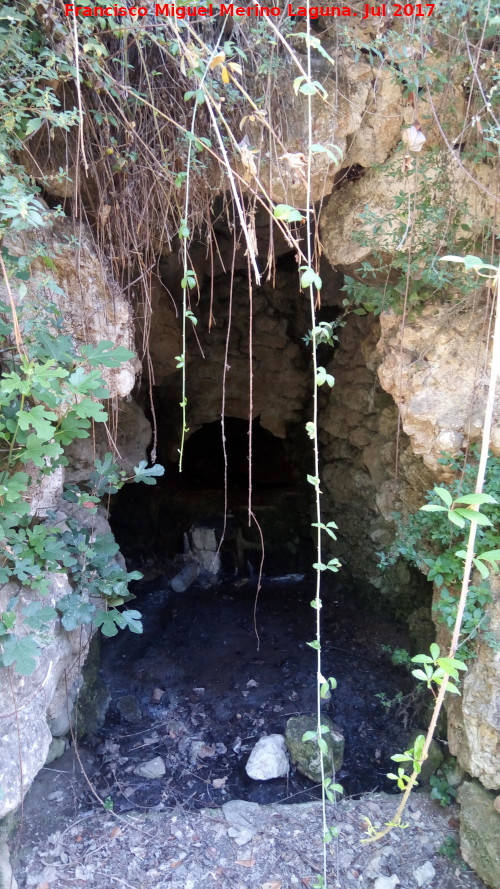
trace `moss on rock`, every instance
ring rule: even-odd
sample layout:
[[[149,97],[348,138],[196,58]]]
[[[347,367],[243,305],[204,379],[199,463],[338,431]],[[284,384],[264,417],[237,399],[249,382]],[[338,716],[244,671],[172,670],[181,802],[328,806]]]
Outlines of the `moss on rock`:
[[[287,723],[285,736],[291,759],[301,773],[316,782],[321,782],[320,753],[316,740],[302,741],[305,732],[317,732],[317,716],[304,715],[290,718]],[[322,715],[320,723],[328,728],[328,732],[322,735],[328,746],[328,753],[324,757],[325,775],[332,776],[341,768],[343,760],[345,741],[337,726],[327,717]]]

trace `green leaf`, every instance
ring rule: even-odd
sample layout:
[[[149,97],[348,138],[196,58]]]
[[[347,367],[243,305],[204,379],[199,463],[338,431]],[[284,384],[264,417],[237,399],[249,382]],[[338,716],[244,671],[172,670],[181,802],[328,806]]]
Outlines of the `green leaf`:
[[[465,521],[458,512],[457,510],[448,510],[448,518],[451,523],[454,524],[461,529],[465,527]]]
[[[436,504],[426,504],[421,506],[419,511],[436,512],[448,512],[447,508],[443,506]]]
[[[56,440],[60,441],[62,445],[66,446],[70,444],[76,439],[80,439],[89,437],[90,433],[91,424],[89,420],[83,417],[78,416],[75,410],[71,410],[62,418],[60,426],[55,435]]]
[[[108,419],[108,415],[100,402],[92,400],[90,397],[85,397],[74,406],[74,411],[77,415],[79,417],[83,419],[91,418],[98,422],[106,422]]]
[[[478,525],[483,526],[492,526],[492,523],[488,517],[481,513],[474,510],[466,509],[458,508],[460,509],[454,509],[452,514],[457,514],[465,519],[471,521],[475,521]]]
[[[434,493],[441,498],[446,505],[450,510],[452,504],[452,497],[450,493],[447,489],[439,487],[434,487]]]
[[[134,352],[123,346],[116,346],[110,341],[102,341],[96,346],[87,345],[82,347],[81,351],[90,365],[95,367],[102,366],[110,368],[116,368],[125,362],[134,358]]]
[[[147,466],[147,461],[143,460],[134,469],[135,476],[133,481],[137,483],[142,482],[149,485],[153,485],[156,484],[156,478],[164,475],[165,470],[163,466],[159,464],[156,464],[150,467]]]
[[[0,485],[0,497],[4,498],[9,502],[14,502],[20,498],[22,494],[26,489],[29,476],[23,472],[17,472],[6,479],[6,483]]]
[[[35,429],[37,437],[42,441],[47,441],[53,437],[58,419],[57,414],[51,411],[47,411],[43,405],[37,405],[28,411],[21,410],[17,412],[19,427],[21,430],[26,431],[31,427]]]
[[[318,736],[316,731],[306,731],[303,735],[301,740],[304,743],[308,741],[316,741]]]
[[[488,494],[482,493],[472,493],[467,495],[462,496],[455,501],[455,503],[462,503],[470,505],[495,504],[498,502],[494,497]]]
[[[322,280],[318,274],[314,270],[314,269],[308,266],[303,266],[299,269],[302,271],[300,282],[301,287],[305,289],[313,285],[315,286],[317,290],[320,290],[322,286]]]
[[[427,682],[429,677],[421,670],[415,670],[411,671],[413,676],[416,678],[424,681]]]
[[[46,458],[53,460],[57,459],[63,452],[59,444],[55,442],[44,442],[36,434],[30,434],[25,443],[25,450],[21,453],[20,458],[21,462],[25,463],[31,460],[38,468],[46,468]]]
[[[328,753],[328,745],[325,739],[321,737],[317,740],[318,747],[325,757]]]
[[[312,485],[316,487],[318,487],[320,483],[320,481],[319,477],[308,474],[307,475],[307,481]]]
[[[430,648],[430,654],[434,661],[439,657],[440,653],[440,648],[438,644],[436,643],[431,643]]]
[[[305,643],[307,644],[307,645],[315,650],[319,651],[322,649],[318,640],[314,640],[314,641]]]
[[[282,220],[289,222],[299,222],[303,221],[302,213],[288,204],[277,204],[274,208],[273,213],[275,219]]]
[[[316,382],[318,386],[322,386],[326,382],[331,389],[335,381],[333,376],[327,372],[324,367],[318,367],[317,370]]]
[[[121,625],[120,621],[121,615],[116,609],[111,609],[110,611],[98,610],[93,619],[94,626],[100,628],[102,633],[107,637],[112,637],[118,634],[118,629]]]
[[[3,652],[1,660],[4,666],[14,666],[14,669],[21,675],[28,676],[32,674],[36,668],[36,660],[39,654],[40,649],[38,644],[33,638],[29,636],[19,639],[15,636],[11,636],[3,642]]]
[[[314,440],[316,432],[316,428],[314,423],[313,422],[310,422],[306,423],[306,431],[308,435],[311,440]]]
[[[132,633],[140,634],[143,632],[142,619],[141,621],[142,616],[141,613],[135,610],[123,610],[121,614],[125,624]]]

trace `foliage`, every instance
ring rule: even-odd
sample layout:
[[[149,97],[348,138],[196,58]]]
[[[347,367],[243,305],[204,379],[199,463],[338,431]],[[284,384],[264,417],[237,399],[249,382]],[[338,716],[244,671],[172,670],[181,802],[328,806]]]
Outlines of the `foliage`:
[[[2,261],[7,292],[17,289],[19,303],[0,304],[2,351],[2,376],[0,380],[0,533],[3,553],[0,563],[0,584],[15,583],[42,597],[49,593],[52,574],[66,573],[73,590],[52,607],[35,599],[26,603],[21,595],[12,596],[0,618],[0,662],[26,676],[34,671],[40,648],[50,641],[53,622],[58,616],[68,632],[91,622],[107,636],[115,635],[118,628],[128,627],[132,632],[141,632],[140,613],[134,610],[117,611],[132,597],[128,591],[128,581],[141,577],[137,572],[127,573],[115,559],[119,549],[111,534],[96,535],[93,518],[103,497],[117,491],[127,480],[109,453],[97,461],[84,490],[69,485],[64,495],[67,501],[85,510],[85,521],[48,511],[44,520],[32,514],[31,501],[46,479],[68,463],[65,451],[74,441],[90,437],[93,423],[105,423],[109,417],[101,402],[110,396],[101,374],[103,368],[116,368],[134,355],[130,350],[107,341],[79,347],[65,331],[64,319],[56,305],[27,299],[30,256],[13,257],[2,244]],[[11,191],[11,203],[0,208],[0,222],[14,232],[50,224],[50,217],[41,205],[41,217],[34,220],[21,192]],[[134,471],[134,480],[154,484],[163,467],[148,467],[144,460]]]
[[[385,564],[393,564],[400,557],[425,573],[429,581],[433,581],[439,589],[439,600],[432,606],[439,620],[451,629],[454,625],[457,609],[457,587],[463,571],[466,530],[466,520],[473,516],[479,523],[474,563],[481,579],[470,587],[462,626],[461,649],[464,657],[470,657],[472,652],[468,643],[476,638],[477,634],[487,629],[485,606],[492,600],[487,579],[490,570],[497,572],[500,554],[500,506],[498,502],[500,487],[500,459],[493,455],[489,456],[482,502],[486,505],[483,514],[467,508],[479,501],[473,492],[477,467],[477,451],[473,448],[466,462],[463,457],[442,456],[439,462],[455,473],[455,478],[449,485],[436,488],[426,494],[427,503],[422,509],[406,518],[396,513],[396,535],[393,545],[385,556]]]
[[[430,795],[431,799],[435,799],[444,807],[448,806],[456,799],[457,793],[457,789],[455,784],[450,783],[450,778],[453,771],[456,766],[456,760],[451,756],[449,760],[435,772],[437,773],[430,777],[430,784],[432,788]]]

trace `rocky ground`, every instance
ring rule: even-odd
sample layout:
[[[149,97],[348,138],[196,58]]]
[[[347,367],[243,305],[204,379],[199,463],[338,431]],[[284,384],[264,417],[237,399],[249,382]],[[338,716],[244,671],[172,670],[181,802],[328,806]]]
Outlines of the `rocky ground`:
[[[243,801],[231,801],[221,808],[190,812],[180,807],[164,812],[134,812],[121,816],[100,809],[83,811],[76,818],[59,817],[58,827],[47,835],[46,828],[56,826],[58,802],[53,800],[48,823],[41,816],[36,824],[31,818],[18,835],[14,869],[20,889],[69,889],[73,887],[148,889],[194,889],[213,886],[225,889],[309,889],[318,885],[316,878],[322,867],[322,823],[320,802],[265,806]],[[415,794],[406,810],[404,830],[394,830],[379,842],[366,844],[368,820],[377,828],[391,819],[395,809],[395,796],[375,793],[328,806],[328,823],[337,825],[338,836],[327,848],[328,885],[332,888],[357,886],[378,889],[419,889],[479,889],[485,885],[463,864],[458,852],[457,811],[454,807],[443,809],[425,794]]]

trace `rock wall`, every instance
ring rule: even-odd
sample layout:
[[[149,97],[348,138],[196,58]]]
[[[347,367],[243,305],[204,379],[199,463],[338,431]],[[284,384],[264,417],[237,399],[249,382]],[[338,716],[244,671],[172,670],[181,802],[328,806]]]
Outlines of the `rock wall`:
[[[398,478],[396,472],[397,409],[392,399],[383,391],[377,377],[380,358],[377,350],[380,328],[377,318],[351,315],[339,337],[340,341],[328,368],[335,378],[335,384],[325,401],[319,420],[324,467],[322,476],[326,490],[325,511],[339,525],[338,542],[332,546],[332,553],[339,557],[367,597],[373,596],[373,588],[379,591],[388,610],[406,618],[430,595],[420,577],[412,573],[402,561],[384,572],[379,568],[380,552],[390,545],[394,537],[394,513],[412,511],[420,505],[426,485],[430,485],[432,477],[412,451],[409,439],[402,432],[399,445]]]
[[[435,481],[446,480],[446,472],[437,462],[442,450],[457,454],[464,451],[471,442],[479,442],[481,438],[489,374],[487,348],[490,312],[489,305],[480,305],[465,309],[455,306],[427,306],[419,317],[411,317],[403,327],[401,317],[389,312],[381,315],[381,337],[377,348],[382,360],[377,372],[381,383],[399,406],[404,430],[408,434],[412,451],[420,455]],[[469,661],[460,696],[449,695],[447,699],[449,749],[469,776],[460,793],[461,811],[461,848],[465,859],[493,889],[500,889],[500,867],[496,842],[491,838],[500,836],[500,627],[500,582],[498,576],[492,575],[488,578],[493,600],[486,608],[488,634],[480,636],[475,645],[476,658]],[[490,448],[498,455],[500,445],[500,401],[496,399]],[[442,624],[437,624],[437,639],[444,651],[449,644],[449,634]],[[439,600],[439,589],[434,590],[434,600]]]
[[[443,467],[438,464],[441,451],[447,451],[456,454],[466,449],[470,443],[480,441],[481,437],[489,378],[486,348],[490,309],[486,304],[466,308],[453,305],[430,305],[425,307],[420,315],[412,318],[402,327],[401,317],[390,311],[381,315],[381,335],[378,348],[381,358],[378,374],[381,384],[399,406],[403,428],[410,438],[412,449],[436,475],[443,477]],[[500,398],[497,398],[491,442],[497,453],[500,447]]]
[[[0,668],[0,767],[2,796],[0,800],[0,818],[15,809],[46,760],[52,738],[64,736],[68,732],[72,709],[81,681],[81,670],[87,654],[92,630],[86,625],[67,633],[58,618],[50,623],[35,671],[32,675],[22,676],[9,668]],[[64,319],[64,331],[78,343],[96,344],[104,339],[130,348],[133,341],[133,316],[129,306],[93,248],[90,232],[83,226],[78,226],[79,248],[72,247],[73,226],[69,220],[59,220],[52,229],[44,232],[46,247],[53,263],[49,276],[41,258],[34,261],[25,304],[33,314],[41,302],[54,302]],[[127,422],[120,424],[117,440],[123,467],[143,458],[150,435],[149,425],[136,405],[119,400],[129,396],[134,385],[138,363],[134,358],[119,369],[103,369],[103,376],[110,391],[111,401],[118,409],[118,419],[124,416]],[[104,434],[97,443],[95,454],[92,439],[75,442],[70,450],[70,467],[60,467],[30,488],[32,513],[42,521],[48,509],[58,509],[61,522],[69,514],[75,514],[70,504],[60,500],[64,482],[87,478],[90,465],[96,453],[110,449],[109,437]],[[50,576],[49,593],[42,599],[32,590],[11,582],[0,589],[0,613],[7,610],[10,598],[18,597],[20,607],[33,601],[39,601],[56,608],[60,599],[73,591],[65,573]],[[96,533],[110,533],[110,528],[104,513],[90,518],[84,509],[76,514],[82,524],[91,524]],[[19,255],[31,253],[34,245],[25,234],[6,241],[10,254]],[[21,626],[15,630],[20,639],[30,631]]]

